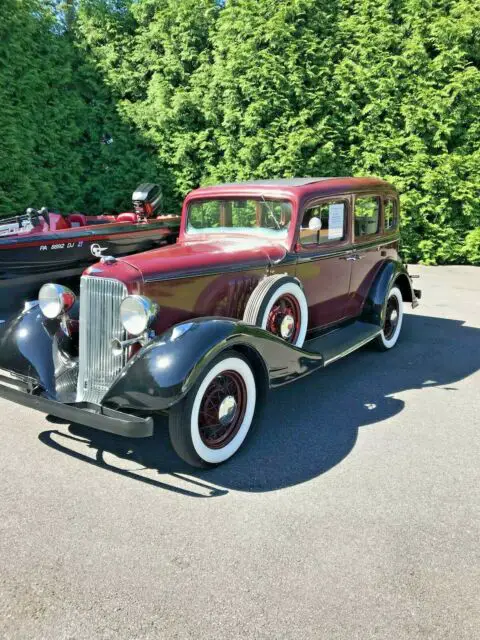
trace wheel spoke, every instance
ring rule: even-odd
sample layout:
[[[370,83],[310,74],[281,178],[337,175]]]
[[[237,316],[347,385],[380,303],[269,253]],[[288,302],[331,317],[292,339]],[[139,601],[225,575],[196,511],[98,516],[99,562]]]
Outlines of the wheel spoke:
[[[200,435],[204,443],[211,448],[221,448],[230,442],[236,434],[242,423],[246,405],[246,387],[243,379],[236,371],[226,371],[217,376],[206,389],[199,411],[199,427]],[[232,408],[232,415],[221,411],[223,402],[227,401],[231,406],[232,402],[229,398],[233,399],[235,404]],[[221,414],[222,412],[224,420],[222,423]]]

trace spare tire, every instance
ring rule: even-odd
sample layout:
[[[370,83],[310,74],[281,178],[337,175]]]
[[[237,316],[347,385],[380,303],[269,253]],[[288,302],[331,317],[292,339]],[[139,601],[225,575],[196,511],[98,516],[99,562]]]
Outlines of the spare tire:
[[[298,279],[284,274],[267,276],[259,283],[252,293],[247,303],[243,317],[243,321],[249,324],[261,327],[297,347],[302,347],[305,339],[308,323],[308,304],[302,287]]]

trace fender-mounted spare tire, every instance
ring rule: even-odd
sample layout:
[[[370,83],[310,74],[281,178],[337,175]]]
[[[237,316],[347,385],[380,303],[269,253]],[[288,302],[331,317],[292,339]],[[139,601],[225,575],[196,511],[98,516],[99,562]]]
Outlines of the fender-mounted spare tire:
[[[297,347],[302,347],[305,339],[308,323],[308,304],[302,287],[298,279],[284,274],[268,276],[260,282],[252,293],[247,303],[243,317],[243,321],[251,325],[258,326],[270,332]]]

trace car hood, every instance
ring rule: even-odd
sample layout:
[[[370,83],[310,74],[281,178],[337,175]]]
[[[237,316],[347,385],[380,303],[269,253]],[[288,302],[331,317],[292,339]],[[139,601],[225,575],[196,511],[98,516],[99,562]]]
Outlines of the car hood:
[[[286,249],[284,245],[249,236],[235,238],[215,237],[209,237],[186,241],[123,258],[112,264],[98,263],[87,269],[86,274],[117,279],[126,282],[140,276],[145,281],[156,279],[178,277],[215,271],[221,272],[233,266],[250,267],[260,266],[278,262],[286,256]]]

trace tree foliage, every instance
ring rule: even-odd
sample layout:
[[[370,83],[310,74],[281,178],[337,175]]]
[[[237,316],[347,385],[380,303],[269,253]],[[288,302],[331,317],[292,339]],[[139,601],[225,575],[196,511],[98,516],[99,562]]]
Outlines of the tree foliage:
[[[47,205],[63,210],[82,209],[93,213],[124,208],[129,204],[131,193],[138,182],[147,178],[153,180],[161,176],[164,182],[172,182],[154,153],[154,149],[143,140],[134,124],[121,118],[117,110],[116,101],[95,65],[86,55],[76,33],[66,29],[73,19],[65,20],[61,3],[49,3],[36,0],[2,0],[0,7],[0,105],[0,213],[17,213],[29,206]],[[66,10],[71,13],[73,6],[66,2]]]
[[[405,258],[429,263],[478,261],[480,212],[480,0],[227,0],[71,0],[4,0],[0,20],[8,41],[1,39],[7,61],[0,69],[0,98],[7,107],[0,115],[0,126],[5,152],[0,154],[0,212],[30,203],[33,198],[66,207],[118,207],[138,177],[160,180],[176,207],[187,190],[200,184],[236,179],[300,175],[378,175],[394,183],[401,192],[403,217],[402,233]],[[105,130],[115,139],[112,145],[98,144]]]

